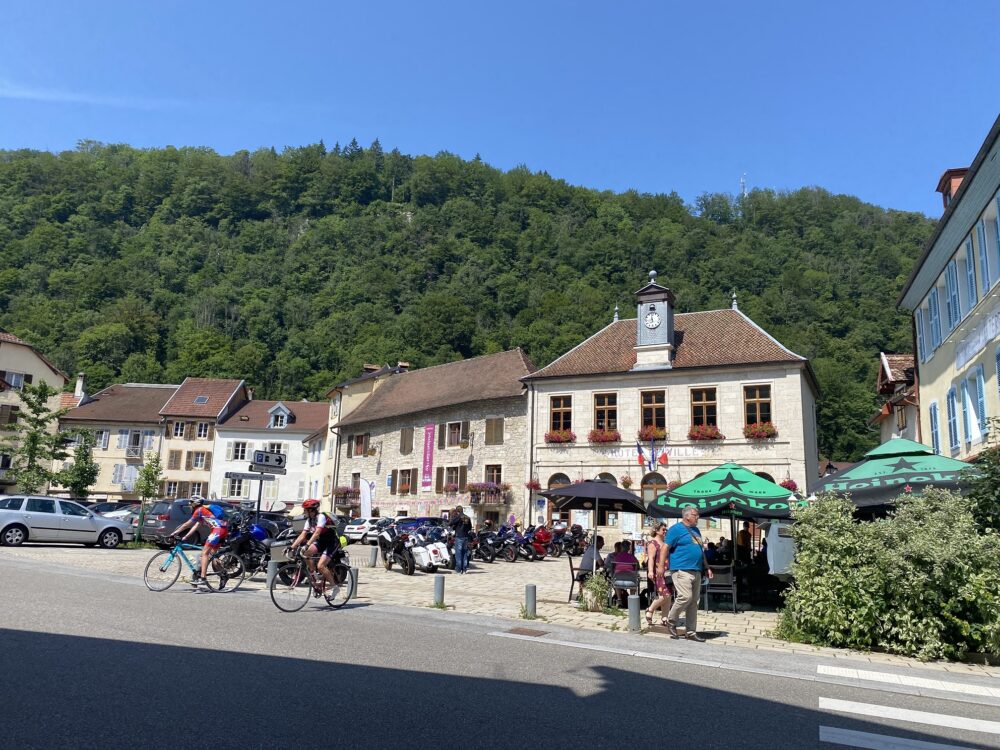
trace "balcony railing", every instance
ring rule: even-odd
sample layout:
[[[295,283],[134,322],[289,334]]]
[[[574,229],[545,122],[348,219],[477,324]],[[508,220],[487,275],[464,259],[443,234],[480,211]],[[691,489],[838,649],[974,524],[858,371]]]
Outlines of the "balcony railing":
[[[507,504],[509,501],[505,492],[484,492],[480,493],[474,492],[470,494],[470,504],[475,505],[498,505]]]
[[[143,449],[140,447],[126,447],[126,458],[141,459],[143,456]]]
[[[133,480],[132,482],[123,482],[119,485],[122,492],[130,493],[134,492],[134,488],[135,484]]]

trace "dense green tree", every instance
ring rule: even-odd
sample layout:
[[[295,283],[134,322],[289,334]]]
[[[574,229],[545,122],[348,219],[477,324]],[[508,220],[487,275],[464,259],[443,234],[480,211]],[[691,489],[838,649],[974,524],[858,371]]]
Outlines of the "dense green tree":
[[[576,187],[522,166],[506,172],[447,153],[416,158],[352,140],[347,146],[262,149],[221,156],[202,148],[135,149],[86,141],[70,152],[0,151],[0,325],[34,343],[68,372],[86,371],[93,389],[118,380],[176,382],[189,375],[245,377],[262,397],[321,397],[336,380],[354,376],[363,362],[405,359],[420,367],[519,345],[541,366],[609,323],[615,303],[631,316],[632,294],[653,267],[676,295],[680,312],[725,307],[736,290],[741,309],[790,348],[812,360],[821,391],[819,406],[820,449],[833,459],[855,458],[878,439],[866,421],[877,405],[873,386],[879,349],[907,351],[911,346],[908,317],[893,302],[933,224],[923,215],[886,210],[816,188],[784,193],[759,189],[739,198],[707,193],[689,207],[676,195],[617,194]]]
[[[36,384],[25,383],[20,393],[21,407],[15,421],[0,427],[0,452],[11,456],[11,464],[6,476],[17,484],[19,491],[30,494],[42,492],[57,479],[57,473],[53,471],[53,462],[64,460],[68,455],[65,449],[65,436],[55,432],[56,421],[66,410],[51,409],[48,402],[59,392],[43,380]]]
[[[93,457],[93,449],[96,441],[94,433],[89,430],[79,430],[74,433],[75,443],[72,454],[72,462],[56,474],[56,483],[70,491],[72,497],[85,500],[89,496],[89,491],[99,476],[100,468]]]

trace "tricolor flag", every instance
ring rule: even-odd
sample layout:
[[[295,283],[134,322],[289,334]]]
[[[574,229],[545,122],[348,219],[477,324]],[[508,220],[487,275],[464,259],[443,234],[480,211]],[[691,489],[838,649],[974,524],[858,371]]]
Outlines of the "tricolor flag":
[[[669,462],[668,455],[664,449],[660,454],[658,458],[657,463],[662,466],[667,466]]]
[[[636,445],[637,449],[638,459],[638,465],[644,467],[646,462],[645,458],[641,444],[637,441]]]

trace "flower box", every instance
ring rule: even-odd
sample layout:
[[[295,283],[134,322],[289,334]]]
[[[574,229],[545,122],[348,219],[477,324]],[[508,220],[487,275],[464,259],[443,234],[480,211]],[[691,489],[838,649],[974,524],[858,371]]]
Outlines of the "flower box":
[[[743,434],[746,439],[751,440],[766,440],[778,437],[778,430],[772,422],[761,422],[745,425],[743,429]]]
[[[689,430],[688,435],[688,439],[694,441],[703,441],[724,440],[725,437],[716,425],[694,425]]]
[[[401,484],[398,488],[398,492],[401,494],[408,494],[410,490],[410,484]]]
[[[798,488],[797,484],[794,480],[790,478],[786,478],[779,483],[780,486],[792,492],[796,492]]]
[[[619,480],[622,486],[626,489],[630,488],[634,480],[627,474],[620,477]]]
[[[666,440],[668,430],[651,426],[644,426],[637,432],[637,439],[641,442],[648,442],[656,440]]]
[[[558,444],[575,442],[576,436],[574,432],[570,430],[550,430],[544,434],[544,441],[547,443]]]
[[[447,494],[455,494],[459,491],[459,486],[454,483],[449,483],[444,485],[444,492]]]
[[[599,443],[597,444],[620,442],[621,438],[620,432],[616,429],[594,429],[589,431],[588,436],[589,443]]]
[[[357,497],[361,494],[359,490],[348,486],[342,486],[334,488],[333,495],[336,497]]]

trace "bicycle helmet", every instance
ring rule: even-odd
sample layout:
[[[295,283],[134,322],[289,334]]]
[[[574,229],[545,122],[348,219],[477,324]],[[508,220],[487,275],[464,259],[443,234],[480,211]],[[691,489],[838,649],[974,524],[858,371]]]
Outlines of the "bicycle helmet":
[[[308,499],[303,502],[303,510],[319,509],[320,504],[319,500],[315,499]]]
[[[200,506],[204,504],[204,499],[198,496],[195,496],[189,499],[192,506]]]

